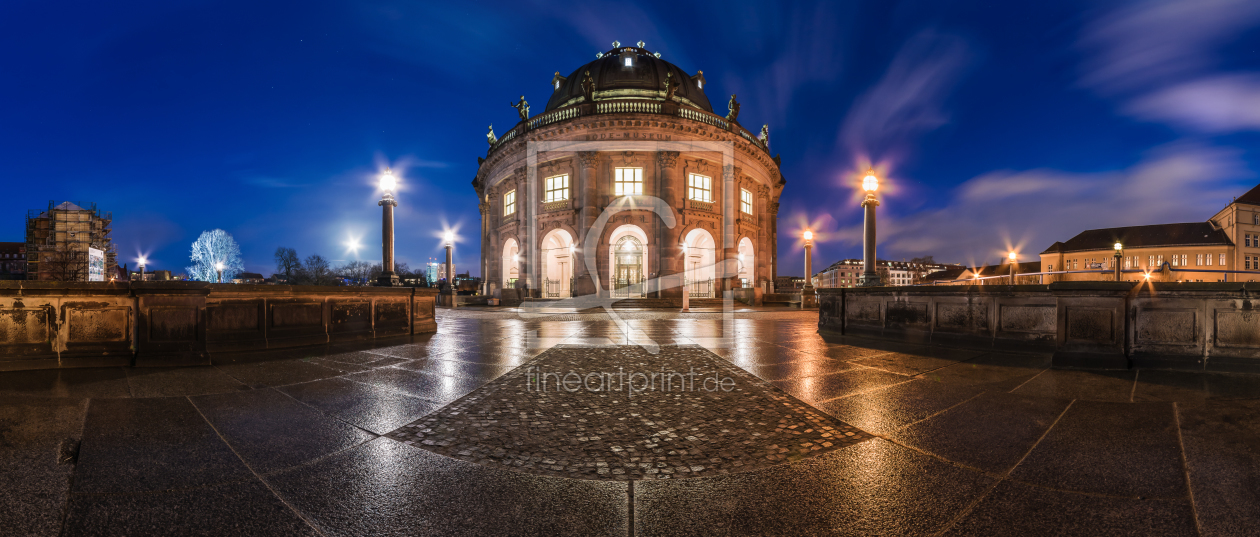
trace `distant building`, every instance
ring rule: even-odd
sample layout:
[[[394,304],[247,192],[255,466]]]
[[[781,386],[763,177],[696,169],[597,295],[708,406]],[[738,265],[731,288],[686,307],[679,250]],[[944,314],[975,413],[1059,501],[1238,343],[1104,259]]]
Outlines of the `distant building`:
[[[881,277],[881,284],[885,286],[902,286],[923,283],[928,275],[955,268],[962,269],[961,265],[930,263],[919,263],[898,261],[876,260],[876,269]],[[845,259],[834,263],[812,277],[815,288],[856,288],[864,268],[863,261],[859,259]]]
[[[774,281],[775,283],[775,291],[779,293],[784,293],[796,289],[801,289],[804,285],[805,281],[805,277],[785,276],[777,276]]]
[[[1010,285],[1011,264],[1007,263],[977,267],[953,266],[945,270],[935,272],[926,276],[923,283],[931,285]],[[1038,262],[1022,262],[1015,265],[1015,285],[1033,285],[1050,282],[1046,276],[1035,274],[1042,272],[1042,264]]]
[[[482,279],[479,277],[471,277],[469,271],[462,274],[457,274],[454,280],[455,287],[457,294],[468,295],[475,295],[480,289]]]
[[[265,283],[265,277],[258,273],[243,272],[235,275],[232,280],[232,283],[237,284],[261,284]]]
[[[26,255],[26,244],[22,242],[0,242],[0,280],[22,280],[26,279],[27,266]]]
[[[1122,278],[1129,281],[1144,280],[1148,275],[1154,280],[1194,282],[1241,281],[1260,281],[1260,185],[1234,200],[1207,221],[1100,229],[1084,231],[1064,242],[1056,242],[1039,255],[1046,271],[1115,270],[1115,243],[1122,244],[1121,269],[1143,271],[1122,274]],[[1059,274],[1051,276],[1052,281],[1114,281],[1114,272],[1095,273]],[[1244,275],[1209,272],[1215,270],[1244,271]],[[1166,278],[1162,271],[1165,264],[1172,270]]]
[[[32,210],[27,213],[26,228],[27,280],[77,281],[107,281],[105,267],[113,267],[116,262],[116,255],[111,236],[112,213],[98,211],[94,203],[89,204],[66,202],[60,204],[50,201],[47,210]]]
[[[445,263],[431,262],[426,265],[425,270],[429,280],[431,283],[446,279],[445,268]],[[455,264],[452,263],[451,268],[452,272],[458,275],[455,268]]]

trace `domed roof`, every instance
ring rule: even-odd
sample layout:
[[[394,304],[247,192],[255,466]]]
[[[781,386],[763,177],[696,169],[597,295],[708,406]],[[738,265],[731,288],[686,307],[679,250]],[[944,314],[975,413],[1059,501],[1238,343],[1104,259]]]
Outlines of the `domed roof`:
[[[643,43],[639,42],[638,46],[622,46],[614,41],[614,47],[591,62],[576,69],[567,78],[558,76],[553,81],[553,93],[546,106],[544,112],[583,102],[582,80],[589,71],[594,83],[595,101],[624,98],[663,99],[666,92],[665,81],[669,72],[677,85],[674,97],[682,103],[694,106],[708,112],[713,113],[710,103],[703,91],[703,73],[699,72],[694,76],[643,48]]]

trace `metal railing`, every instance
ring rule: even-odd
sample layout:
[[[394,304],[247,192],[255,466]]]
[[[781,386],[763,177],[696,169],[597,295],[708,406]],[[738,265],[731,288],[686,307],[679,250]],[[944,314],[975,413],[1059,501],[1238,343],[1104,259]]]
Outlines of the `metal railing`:
[[[689,298],[713,298],[713,282],[712,278],[707,280],[691,281],[687,281],[685,285]]]
[[[611,291],[612,298],[640,298],[644,296],[643,289],[644,287],[642,279],[635,280],[623,279],[615,279]]]
[[[544,279],[544,296],[547,298],[560,298],[570,296],[572,287],[572,279],[568,280],[569,285],[568,287],[564,286],[565,280],[554,280]]]
[[[1140,269],[1120,269],[1120,274],[1143,274],[1145,279],[1145,275],[1160,274],[1164,271],[1171,272],[1208,273],[1237,274],[1251,274],[1260,277],[1260,270],[1229,270],[1186,268],[1173,268],[1167,262],[1160,268],[1150,270]],[[1066,274],[1103,274],[1112,275],[1116,273],[1115,269],[1076,270],[1068,271],[1051,271],[1032,273],[1015,273],[1015,278],[1039,276],[1039,284],[1044,284],[1044,276]],[[932,286],[940,284],[947,284],[967,282],[978,282],[996,279],[1012,279],[1009,273],[1000,275],[932,282],[910,285],[914,286]]]

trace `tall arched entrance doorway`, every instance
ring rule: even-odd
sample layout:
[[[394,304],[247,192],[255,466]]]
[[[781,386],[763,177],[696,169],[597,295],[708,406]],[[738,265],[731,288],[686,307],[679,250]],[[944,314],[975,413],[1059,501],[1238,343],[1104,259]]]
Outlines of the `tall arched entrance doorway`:
[[[712,235],[704,229],[697,228],[690,231],[686,236],[683,243],[683,259],[686,291],[691,298],[715,298],[716,256],[716,246]]]
[[[643,272],[645,249],[643,243],[636,237],[627,235],[618,240],[614,247],[613,256],[614,260],[611,285],[613,298],[634,298],[643,296],[643,288],[644,276]]]
[[[755,251],[752,241],[749,238],[743,237],[738,244],[737,262],[738,260],[738,272],[737,276],[741,287],[747,288],[756,285],[756,274]]]
[[[509,238],[504,243],[501,261],[501,272],[504,289],[511,289],[516,287],[516,282],[520,276],[519,271],[519,249],[518,244],[515,239]]]
[[[541,244],[540,257],[543,263],[542,271],[543,279],[542,293],[545,298],[564,298],[572,296],[573,283],[574,249],[574,243],[572,237],[565,229],[555,229],[548,233],[544,238]]]

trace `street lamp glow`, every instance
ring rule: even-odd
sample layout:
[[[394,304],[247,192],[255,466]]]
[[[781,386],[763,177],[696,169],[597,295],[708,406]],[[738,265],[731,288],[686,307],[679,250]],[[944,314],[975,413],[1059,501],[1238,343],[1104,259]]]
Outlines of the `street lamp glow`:
[[[148,263],[146,257],[142,256],[138,258],[138,263],[139,265],[144,266]]]
[[[1008,253],[1008,258],[1011,262],[1015,262],[1017,259],[1017,253],[1013,251],[1012,251]]]
[[[452,232],[449,231],[445,232],[444,237],[445,244],[449,245],[453,244],[454,240],[454,236]]]
[[[1114,245],[1114,249],[1117,251],[1121,251],[1123,247],[1121,243],[1120,242],[1116,242]]]
[[[863,178],[862,185],[863,190],[867,192],[874,192],[878,189],[879,183],[878,179],[872,169],[868,169],[867,175]]]
[[[396,189],[397,181],[391,170],[388,169],[380,176],[379,183],[380,188],[387,193],[392,193]]]
[[[225,266],[222,262],[216,262],[214,266],[216,270],[220,271],[224,270]]]
[[[812,241],[813,237],[813,235],[812,231],[807,229],[803,232],[803,237],[805,241]]]

